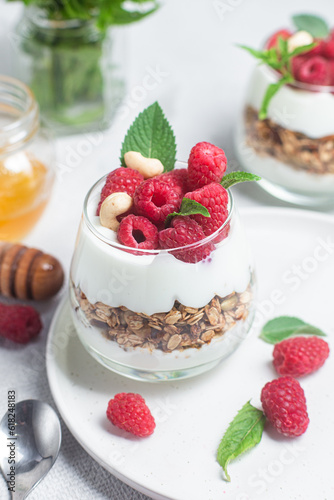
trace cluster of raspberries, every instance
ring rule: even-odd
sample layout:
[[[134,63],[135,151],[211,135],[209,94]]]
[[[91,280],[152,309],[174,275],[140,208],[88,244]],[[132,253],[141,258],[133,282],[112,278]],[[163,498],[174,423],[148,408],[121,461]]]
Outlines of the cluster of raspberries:
[[[275,345],[273,353],[273,363],[276,370],[280,377],[266,384],[262,390],[261,395],[261,401],[265,415],[275,428],[282,434],[289,437],[299,436],[305,432],[309,424],[305,394],[302,387],[295,377],[307,375],[316,371],[324,364],[329,355],[329,346],[325,341],[317,337],[313,336],[311,337],[293,337],[285,340]]]
[[[261,400],[264,413],[268,419],[278,432],[288,437],[294,437],[299,436],[305,432],[309,424],[305,394],[300,384],[295,378],[315,372],[324,364],[329,354],[329,346],[325,341],[317,337],[295,337],[287,339],[275,345],[273,353],[273,364],[280,377],[268,382],[261,391]],[[132,393],[121,393],[116,395],[108,402],[107,417],[111,423],[121,429],[140,437],[150,436],[154,431],[156,423],[145,401],[141,395]]]
[[[293,75],[296,80],[307,84],[320,85],[334,85],[334,30],[332,30],[329,37],[325,39],[314,40],[317,44],[314,48],[307,52],[292,58],[292,71]],[[288,30],[281,30],[272,35],[267,43],[267,49],[277,47],[279,37],[286,40],[294,34]]]
[[[145,180],[141,174],[133,169],[121,167],[111,172],[108,176],[102,191],[97,213],[99,213],[102,202],[110,195],[115,192],[125,192],[133,198],[133,208],[130,213],[121,219],[117,234],[118,240],[123,245],[141,250],[168,249],[177,248],[195,244],[190,249],[180,250],[173,253],[175,257],[185,262],[196,263],[208,257],[215,246],[211,243],[196,245],[196,243],[217,231],[224,223],[228,216],[228,196],[227,192],[220,183],[226,171],[227,160],[223,150],[207,142],[201,142],[193,147],[190,154],[187,168],[173,170]],[[208,210],[210,217],[205,217],[199,214],[187,216],[173,216],[169,227],[165,228],[165,222],[168,215],[174,212],[179,212],[181,204],[183,198],[189,198],[201,204]],[[226,237],[227,231],[222,235],[215,236],[215,242]]]

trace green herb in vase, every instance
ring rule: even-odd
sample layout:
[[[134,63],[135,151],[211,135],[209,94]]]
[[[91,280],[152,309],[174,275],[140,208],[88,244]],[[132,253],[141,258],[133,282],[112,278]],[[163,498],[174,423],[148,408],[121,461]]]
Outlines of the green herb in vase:
[[[18,25],[14,39],[17,51],[15,59],[17,64],[16,76],[31,87],[39,103],[43,118],[48,125],[58,133],[73,133],[103,129],[108,126],[125,93],[124,68],[124,53],[120,39],[121,33],[115,33],[115,26],[123,25],[138,21],[148,16],[158,9],[157,1],[143,0],[135,0],[128,2],[122,0],[98,1],[84,0],[79,2],[75,0],[23,0],[25,7],[23,18]]]

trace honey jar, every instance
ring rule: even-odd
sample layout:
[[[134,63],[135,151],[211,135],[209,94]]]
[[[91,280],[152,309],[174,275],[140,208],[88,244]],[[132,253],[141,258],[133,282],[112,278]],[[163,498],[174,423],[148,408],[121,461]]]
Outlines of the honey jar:
[[[38,106],[33,94],[27,86],[18,80],[5,76],[0,76],[0,240],[15,241],[21,240],[31,230],[42,214],[49,198],[54,178],[54,148],[49,135],[40,125]]]

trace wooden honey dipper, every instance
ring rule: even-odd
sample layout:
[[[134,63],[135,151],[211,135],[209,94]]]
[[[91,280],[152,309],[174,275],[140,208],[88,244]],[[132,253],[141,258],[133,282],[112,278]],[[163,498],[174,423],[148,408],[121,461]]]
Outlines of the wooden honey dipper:
[[[30,299],[37,300],[44,300],[49,298],[56,294],[62,286],[64,279],[64,273],[60,262],[55,258],[37,249],[27,247],[20,244],[16,244],[0,241],[0,294],[9,297],[13,297],[24,300]]]

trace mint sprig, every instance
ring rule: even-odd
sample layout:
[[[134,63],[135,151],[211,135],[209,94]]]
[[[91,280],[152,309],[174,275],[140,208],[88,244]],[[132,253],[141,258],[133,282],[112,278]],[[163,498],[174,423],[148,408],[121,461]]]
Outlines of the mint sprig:
[[[231,480],[227,470],[227,467],[230,461],[236,458],[246,451],[256,446],[261,440],[265,422],[265,417],[264,413],[247,402],[229,425],[220,443],[217,454],[217,461],[223,468],[227,481]]]
[[[30,0],[22,0],[25,6],[35,6],[42,9],[46,14],[50,20],[72,19],[89,20],[96,21],[97,27],[105,32],[108,27],[112,25],[123,25],[138,21],[148,16],[153,13],[158,9],[159,5],[156,0],[113,0],[109,1],[103,0]]]
[[[176,143],[174,133],[159,104],[155,102],[138,115],[130,127],[126,135],[122,146],[120,159],[123,166],[125,166],[124,157],[125,152],[134,151],[141,153],[145,158],[155,158],[160,160],[164,167],[164,172],[172,170],[174,167],[176,159]]]
[[[289,337],[300,335],[304,335],[327,336],[324,332],[318,328],[311,325],[296,317],[284,316],[280,316],[267,322],[263,327],[259,337],[266,342],[271,344],[275,344]]]
[[[298,15],[294,15],[292,18],[294,24],[299,31],[306,31],[311,34],[315,38],[323,38],[327,37],[330,33],[330,29],[326,21],[321,17],[308,14],[300,14]]]
[[[183,198],[180,209],[180,212],[176,212],[170,213],[167,217],[165,221],[166,228],[170,223],[171,219],[176,216],[187,216],[199,214],[205,217],[210,217],[210,214],[206,207],[199,203],[194,200],[187,198]]]
[[[239,183],[250,181],[258,181],[262,178],[258,176],[253,174],[241,171],[236,171],[225,175],[222,179],[221,184],[225,189],[227,189],[236,184]]]
[[[267,118],[269,105],[272,99],[282,87],[295,81],[295,79],[292,73],[292,58],[298,55],[309,51],[318,44],[314,43],[302,46],[300,46],[289,53],[288,42],[281,37],[278,38],[277,47],[262,51],[255,50],[249,47],[242,45],[239,46],[247,51],[256,58],[260,60],[260,64],[265,64],[282,74],[281,78],[276,82],[269,85],[263,98],[259,113],[259,119],[263,120]]]

